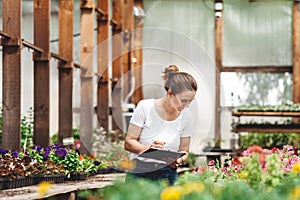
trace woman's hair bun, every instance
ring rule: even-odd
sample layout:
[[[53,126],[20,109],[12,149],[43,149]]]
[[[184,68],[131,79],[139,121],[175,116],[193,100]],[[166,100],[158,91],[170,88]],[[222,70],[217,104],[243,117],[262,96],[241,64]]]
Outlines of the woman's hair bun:
[[[163,73],[162,79],[163,78],[164,80],[168,80],[167,79],[170,73],[179,72],[179,68],[175,65],[171,65],[167,67],[166,67]]]

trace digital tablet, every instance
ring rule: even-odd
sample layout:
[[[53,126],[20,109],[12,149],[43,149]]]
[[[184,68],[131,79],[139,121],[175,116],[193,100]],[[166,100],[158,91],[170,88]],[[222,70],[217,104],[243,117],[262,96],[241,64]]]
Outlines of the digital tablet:
[[[187,153],[180,152],[176,152],[168,150],[164,150],[152,148],[149,149],[137,156],[140,157],[145,158],[149,158],[159,160],[165,160],[166,158],[173,159],[177,159],[185,155]]]

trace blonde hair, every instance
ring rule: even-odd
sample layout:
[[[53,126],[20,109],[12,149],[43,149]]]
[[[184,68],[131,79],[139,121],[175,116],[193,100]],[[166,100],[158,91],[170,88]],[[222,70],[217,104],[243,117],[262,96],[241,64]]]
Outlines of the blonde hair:
[[[189,74],[185,72],[180,72],[178,67],[175,65],[171,65],[164,69],[162,78],[163,78],[165,84],[164,85],[166,91],[170,90],[173,92],[171,93],[177,94],[182,92],[186,90],[195,91],[197,91],[197,83],[195,79]]]

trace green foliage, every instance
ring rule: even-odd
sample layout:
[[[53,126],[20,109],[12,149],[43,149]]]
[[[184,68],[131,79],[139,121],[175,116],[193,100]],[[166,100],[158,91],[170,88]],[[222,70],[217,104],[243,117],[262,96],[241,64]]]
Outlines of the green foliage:
[[[251,200],[255,199],[260,200],[281,200],[300,199],[299,195],[300,177],[287,177],[278,185],[268,189],[261,185],[261,188],[253,187],[243,180],[228,181],[221,184],[218,182],[207,182],[207,177],[203,178],[203,176],[198,174],[185,173],[179,177],[178,181],[175,185],[170,186],[161,181],[151,181],[143,179],[134,179],[124,182],[119,180],[114,182],[114,184],[94,191],[89,190],[81,191],[78,196],[85,199],[91,199],[98,200],[102,199],[111,200],[131,200],[150,199],[173,200]]]
[[[254,146],[250,147],[244,152],[244,156],[236,157],[227,163],[227,167],[221,167],[219,162],[210,161],[208,165],[198,167],[192,172],[186,172],[180,175],[174,185],[170,186],[164,180],[158,181],[152,181],[144,179],[127,176],[126,181],[120,180],[115,181],[114,184],[94,191],[84,191],[80,193],[80,197],[87,199],[100,200],[126,200],[149,199],[172,200],[248,200],[256,199],[259,200],[293,200],[300,199],[300,158],[296,149],[289,145],[285,145],[284,149],[279,149],[273,148],[272,150],[264,149],[258,146]]]
[[[106,187],[103,191],[104,196],[108,198],[104,199],[117,200],[129,199],[131,200],[152,199],[160,199],[160,193],[163,188],[163,183],[161,182],[154,183],[150,181],[143,179],[140,179],[136,180],[130,180],[133,182],[127,182],[129,183],[125,184],[122,182],[116,182],[114,185]]]
[[[69,154],[68,154],[63,158],[64,157],[59,157],[55,155],[54,156],[52,159],[55,159],[56,156],[57,160],[56,158],[55,162],[60,164],[64,166],[66,170],[66,174],[68,174],[73,171],[79,172],[83,171],[83,168],[80,163],[79,156],[74,150],[70,150]],[[51,157],[50,158],[51,160]]]
[[[282,147],[286,144],[290,144],[293,146],[298,146],[299,144],[300,139],[300,135],[296,133],[272,133],[256,132],[254,133],[240,134],[239,137],[239,144],[240,148],[244,149],[255,144],[267,148],[278,147]]]
[[[291,112],[300,111],[300,104],[298,103],[294,103],[290,101],[287,101],[283,103],[278,105],[274,105],[256,104],[247,104],[239,106],[236,109],[239,111],[261,111],[286,112]]]
[[[79,140],[80,136],[80,130],[77,128],[73,128],[73,137],[75,141],[78,140]],[[56,133],[52,135],[50,139],[50,144],[57,144],[58,142],[58,133]]]
[[[25,149],[32,146],[33,144],[33,127],[34,123],[33,114],[33,109],[34,108],[30,107],[28,112],[28,116],[22,116],[21,123],[21,146],[24,150]]]

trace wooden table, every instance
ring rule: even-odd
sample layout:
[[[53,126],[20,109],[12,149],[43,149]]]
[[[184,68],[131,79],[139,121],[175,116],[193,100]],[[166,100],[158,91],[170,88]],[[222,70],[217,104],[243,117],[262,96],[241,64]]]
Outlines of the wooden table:
[[[52,184],[50,188],[47,192],[42,199],[55,196],[54,200],[75,200],[75,194],[77,191],[89,189],[95,189],[104,187],[113,184],[115,180],[119,180],[124,181],[125,173],[114,173],[110,174],[102,174],[89,177],[85,180],[79,181],[66,181],[62,183]],[[13,189],[4,190],[0,190],[0,200],[30,200],[41,199],[38,193],[37,194],[38,189],[37,185],[30,186]]]

